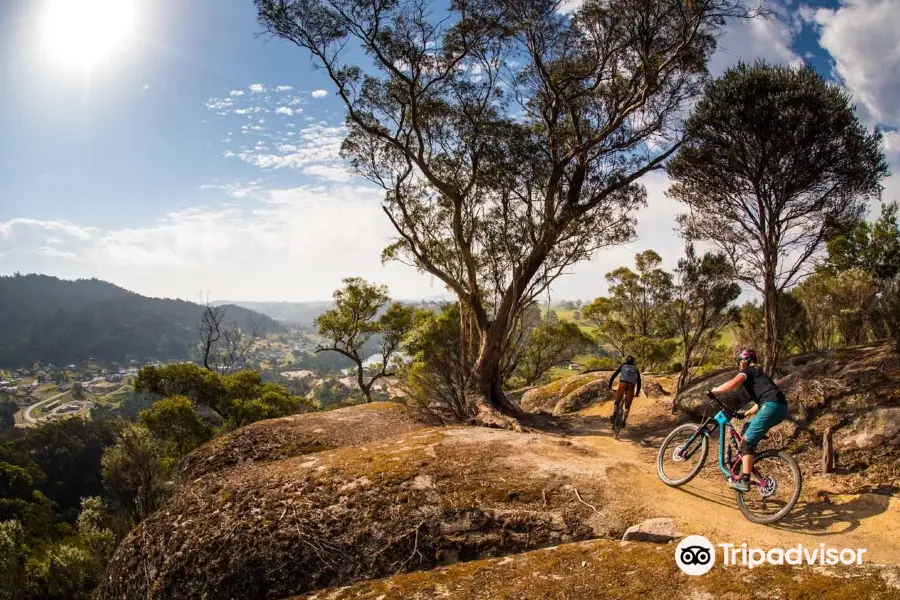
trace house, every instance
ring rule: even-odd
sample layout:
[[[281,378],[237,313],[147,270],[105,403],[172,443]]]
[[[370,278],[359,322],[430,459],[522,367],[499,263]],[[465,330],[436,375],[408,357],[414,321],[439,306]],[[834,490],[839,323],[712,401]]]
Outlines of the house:
[[[569,367],[567,367],[571,370],[582,370],[583,366],[579,363],[575,362],[570,362]]]
[[[68,391],[72,389],[72,383],[70,382],[65,382],[61,384],[57,388],[59,392],[64,392]]]

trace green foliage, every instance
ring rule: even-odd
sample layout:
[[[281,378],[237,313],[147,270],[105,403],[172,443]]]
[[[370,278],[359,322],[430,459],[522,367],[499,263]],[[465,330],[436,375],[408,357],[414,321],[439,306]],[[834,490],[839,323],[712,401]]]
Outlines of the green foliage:
[[[316,318],[315,323],[319,334],[328,340],[329,345],[320,347],[316,352],[327,351],[338,353],[350,359],[356,367],[358,385],[368,403],[372,400],[372,385],[380,378],[392,375],[389,370],[405,336],[412,326],[415,309],[396,303],[391,304],[380,318],[375,318],[389,300],[387,287],[369,283],[359,278],[345,278],[344,287],[335,291],[333,295],[335,307]],[[380,362],[373,368],[366,369],[363,364],[367,357],[363,353],[364,346],[377,334],[382,339],[379,351]]]
[[[72,387],[72,395],[74,399],[79,400],[84,399],[84,389],[83,384],[79,382],[75,382]]]
[[[18,407],[13,400],[2,397],[0,397],[0,431],[14,427],[15,423],[15,414],[18,410]]]
[[[529,386],[540,380],[554,366],[567,364],[576,356],[590,347],[592,343],[575,323],[557,320],[553,321],[549,319],[530,330],[524,343],[515,359],[516,365],[508,384],[512,388]]]
[[[706,240],[717,246],[734,261],[737,275],[762,293],[765,307],[765,369],[773,370],[786,333],[775,328],[784,320],[777,316],[781,293],[803,276],[805,265],[831,234],[860,217],[867,202],[881,195],[880,180],[889,173],[881,147],[881,133],[868,131],[857,117],[849,97],[810,67],[795,68],[758,63],[754,65],[738,64],[709,87],[687,124],[687,140],[667,168],[674,182],[668,193],[691,210],[679,220],[688,239]]]
[[[690,379],[693,369],[704,364],[723,330],[738,319],[740,313],[732,304],[740,294],[740,287],[734,280],[734,271],[724,254],[705,253],[702,257],[697,256],[693,244],[687,244],[684,258],[679,260],[676,272],[677,278],[672,309],[673,322],[682,350],[682,360],[677,386],[680,390]]]
[[[21,597],[21,592],[23,585],[25,561],[25,536],[21,523],[17,520],[0,520],[0,600],[15,600]]]
[[[165,398],[176,396],[186,397],[194,406],[207,406],[223,417],[228,428],[239,427],[261,419],[280,417],[295,413],[305,401],[295,397],[283,386],[263,381],[259,373],[255,371],[241,371],[233,374],[221,375],[192,364],[178,364],[159,367],[146,367],[141,369],[135,382],[135,391]]]
[[[460,307],[458,303],[446,304],[438,313],[424,310],[417,312],[414,327],[407,337],[406,346],[410,359],[403,372],[404,380],[408,393],[408,401],[430,412],[445,422],[464,422],[470,417],[469,406],[466,399],[466,391],[471,373],[460,347]]]
[[[727,16],[747,14],[737,0],[673,0],[648,6],[644,0],[587,1],[570,19],[554,2],[451,2],[446,18],[401,2],[337,4],[312,0],[256,0],[259,22],[274,35],[298,45],[328,73],[347,109],[349,134],[341,149],[356,171],[385,189],[384,208],[398,235],[382,254],[384,260],[400,260],[434,276],[456,294],[473,332],[467,339],[480,339],[473,365],[478,389],[472,400],[487,408],[510,409],[499,392],[504,374],[504,349],[522,312],[572,264],[589,258],[595,250],[627,242],[634,234],[634,211],[646,202],[646,190],[637,182],[646,173],[663,164],[680,140],[675,124],[708,78],[706,64]],[[366,69],[348,61],[364,57]]]
[[[106,451],[102,458],[102,475],[105,486],[111,497],[117,501],[120,507],[129,517],[133,523],[137,524],[149,515],[162,503],[166,492],[164,485],[172,466],[171,461],[167,461],[162,443],[154,437],[146,427],[122,423],[115,437],[115,444]]]
[[[140,421],[155,437],[164,442],[167,454],[180,460],[188,453],[212,438],[212,428],[198,414],[190,400],[184,396],[177,395],[165,398],[153,404],[151,408],[141,412],[139,417]]]
[[[91,357],[97,360],[126,362],[129,357],[168,359],[189,357],[197,343],[197,323],[203,311],[200,305],[179,300],[147,298],[95,279],[68,281],[42,275],[16,275],[0,277],[0,365],[17,367],[35,362],[62,364],[84,361]],[[284,331],[283,325],[263,315],[231,305],[228,309],[229,318],[248,331],[251,323],[258,322],[267,333]]]
[[[107,425],[78,418],[73,418],[43,424],[29,431],[18,444],[40,471],[45,474],[46,478],[37,488],[58,504],[62,519],[73,523],[80,508],[81,499],[85,497],[103,495],[103,487],[100,475],[100,462],[105,448],[112,443],[112,433]]]
[[[599,341],[614,348],[622,358],[629,354],[634,355],[641,368],[652,369],[668,362],[675,348],[672,325],[671,305],[674,286],[671,274],[660,268],[662,258],[651,249],[637,255],[635,259],[637,272],[632,271],[626,267],[619,267],[605,276],[609,284],[609,296],[597,298],[584,308],[582,317],[596,328],[595,334]]]
[[[869,272],[876,281],[889,280],[900,273],[900,225],[898,221],[898,202],[882,204],[880,218],[873,225],[861,218],[843,232],[830,239],[827,244],[828,254],[826,268],[834,273],[854,269]]]
[[[612,358],[603,356],[605,357],[592,357],[585,362],[584,365],[585,370],[606,370],[613,371],[619,366],[619,362]]]

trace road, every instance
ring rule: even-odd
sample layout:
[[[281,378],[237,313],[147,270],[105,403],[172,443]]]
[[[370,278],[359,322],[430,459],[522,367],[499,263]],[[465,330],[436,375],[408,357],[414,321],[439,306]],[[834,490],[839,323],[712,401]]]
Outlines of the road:
[[[22,411],[22,417],[25,422],[30,424],[34,424],[38,423],[38,419],[32,418],[31,413],[35,408],[52,402],[67,394],[69,392],[63,392],[29,406]]]

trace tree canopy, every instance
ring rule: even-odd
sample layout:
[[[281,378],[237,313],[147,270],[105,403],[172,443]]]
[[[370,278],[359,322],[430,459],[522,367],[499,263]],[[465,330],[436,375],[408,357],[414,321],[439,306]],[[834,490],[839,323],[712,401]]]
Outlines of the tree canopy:
[[[392,375],[391,367],[405,336],[412,327],[415,309],[398,303],[392,303],[381,316],[377,317],[389,300],[387,287],[369,283],[359,278],[345,278],[343,287],[333,293],[335,307],[314,319],[319,332],[330,344],[319,347],[315,352],[332,351],[349,358],[355,365],[358,385],[367,402],[371,402],[371,390],[377,380]],[[368,358],[363,352],[370,340],[376,335],[381,338],[377,363],[368,370],[364,364]]]
[[[859,218],[867,202],[880,196],[882,178],[888,174],[879,131],[868,131],[856,115],[848,95],[809,67],[738,64],[709,86],[687,123],[687,140],[667,168],[674,182],[668,193],[690,209],[680,220],[687,237],[712,242],[732,260],[737,276],[763,293],[765,316],[765,368],[771,372],[777,362],[780,345],[777,314],[779,295],[811,271],[811,259],[838,227]]]
[[[428,1],[374,2],[367,0],[255,0],[261,24],[272,34],[300,46],[329,77],[346,110],[349,133],[342,151],[357,171],[385,190],[384,210],[398,236],[383,254],[432,274],[457,295],[477,340],[470,397],[483,421],[496,421],[494,409],[517,412],[503,397],[501,361],[519,315],[567,268],[598,250],[632,238],[635,212],[647,196],[638,179],[663,164],[682,140],[678,124],[686,104],[699,93],[708,76],[706,66],[726,17],[748,15],[738,0],[656,0],[650,8],[646,0],[589,0],[571,17],[561,14],[559,1],[490,0],[451,2],[445,19],[433,14]]]

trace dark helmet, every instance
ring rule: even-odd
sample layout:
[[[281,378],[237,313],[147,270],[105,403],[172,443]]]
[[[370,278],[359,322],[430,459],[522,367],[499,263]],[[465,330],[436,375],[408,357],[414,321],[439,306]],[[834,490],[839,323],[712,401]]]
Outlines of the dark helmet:
[[[748,348],[741,351],[739,355],[739,360],[748,362],[752,364],[758,362],[758,356],[755,350],[751,348]]]
[[[626,364],[633,365],[635,361],[634,357],[630,355],[628,355],[625,359]]]

